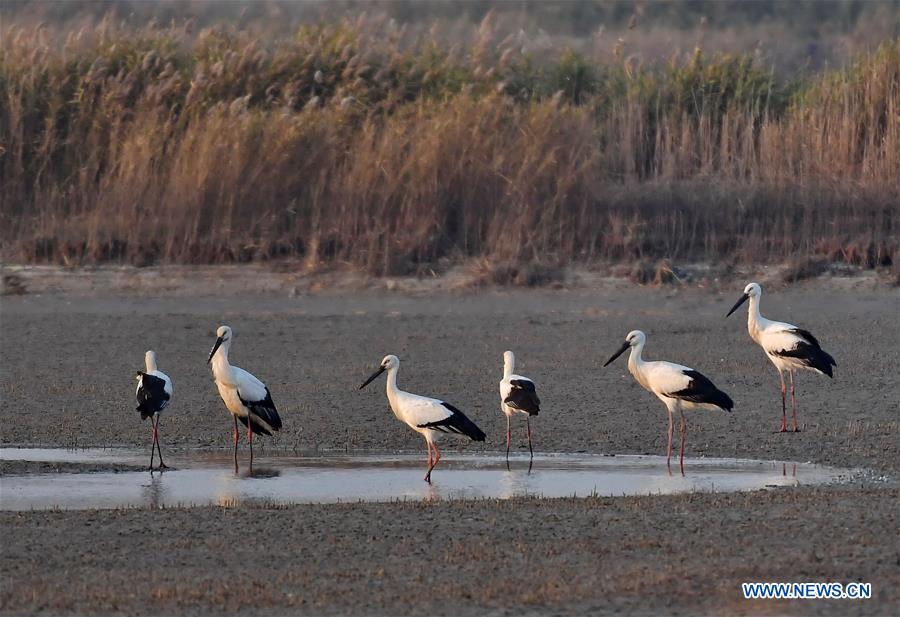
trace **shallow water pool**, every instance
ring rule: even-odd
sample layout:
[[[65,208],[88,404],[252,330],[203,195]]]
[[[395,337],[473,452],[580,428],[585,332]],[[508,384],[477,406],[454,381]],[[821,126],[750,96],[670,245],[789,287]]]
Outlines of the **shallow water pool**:
[[[803,463],[707,458],[685,460],[685,477],[680,474],[674,460],[670,476],[664,457],[622,455],[536,454],[530,473],[528,457],[511,457],[511,470],[507,470],[504,455],[445,455],[432,475],[433,485],[424,482],[425,456],[416,454],[303,456],[271,452],[257,453],[252,474],[244,467],[238,475],[233,472],[231,452],[175,451],[166,454],[166,463],[174,468],[163,472],[135,471],[99,471],[72,473],[11,474],[0,477],[0,510],[117,508],[220,504],[231,505],[243,502],[280,503],[323,503],[395,500],[509,498],[521,496],[568,497],[664,494],[698,491],[740,491],[835,482],[849,479],[850,471]],[[87,449],[83,450],[0,448],[0,460],[123,465],[147,465],[147,452],[124,449]]]

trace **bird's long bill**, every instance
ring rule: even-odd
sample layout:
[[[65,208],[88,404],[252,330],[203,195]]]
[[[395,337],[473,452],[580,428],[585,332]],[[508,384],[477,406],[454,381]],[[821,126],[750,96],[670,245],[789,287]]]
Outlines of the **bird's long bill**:
[[[383,373],[386,369],[383,367],[379,367],[379,369],[374,372],[366,381],[359,386],[359,390],[364,388],[375,379]]]
[[[629,341],[625,341],[621,347],[605,362],[603,366],[605,367],[609,365],[627,350],[629,349],[630,345]]]
[[[223,341],[223,337],[217,337],[216,341],[209,355],[207,363],[210,363],[213,357]]]
[[[734,305],[731,309],[726,316],[726,318],[735,312],[743,303],[749,299],[749,295],[743,294]]]

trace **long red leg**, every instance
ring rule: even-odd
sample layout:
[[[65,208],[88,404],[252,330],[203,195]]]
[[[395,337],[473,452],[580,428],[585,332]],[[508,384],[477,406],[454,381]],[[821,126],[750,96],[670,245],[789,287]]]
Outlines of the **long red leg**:
[[[248,438],[250,453],[250,457],[249,468],[252,474],[253,454],[253,434],[251,417],[248,412],[247,421],[248,427],[247,425]]]
[[[431,484],[431,473],[434,468],[437,464],[440,459],[440,453],[437,447],[436,443],[431,443],[431,447],[433,448],[434,452],[434,459],[431,463],[428,472],[426,476],[426,481]]]
[[[148,470],[153,470],[153,463],[155,455],[156,433],[156,428],[153,416],[151,414],[151,458]]]
[[[681,435],[680,467],[681,474],[684,476],[684,448],[686,439],[687,427],[683,411],[681,411],[680,413],[681,423],[680,421]]]
[[[786,386],[783,377],[783,373],[779,369],[779,375],[781,383],[782,408],[783,414],[782,422],[780,432],[787,432],[786,423]]]
[[[161,416],[157,415],[156,424],[154,435],[156,446],[159,456],[160,461],[159,468],[162,469],[169,469],[164,463],[161,451],[161,447],[158,436],[158,426],[160,421],[160,417]]]
[[[528,437],[530,455],[528,473],[530,474],[533,464],[533,455],[532,436],[532,432],[530,426],[530,417],[526,415],[526,426]]]
[[[526,415],[526,425],[529,447],[530,452],[530,456],[533,460],[532,432],[530,426],[530,417]]]
[[[426,443],[428,448],[428,465],[427,472],[425,478],[424,478],[426,482],[431,483],[431,472],[434,466],[432,455],[432,443],[426,439]]]
[[[237,449],[238,445],[239,437],[238,421],[236,416],[233,416],[234,423],[233,440],[234,471],[237,475],[239,469],[238,466]]]
[[[790,372],[791,384],[792,410],[793,414],[793,432],[799,432],[797,421],[797,406],[795,396],[794,373],[793,371]]]
[[[511,432],[510,425],[510,417],[511,416],[507,415],[507,423],[506,446],[506,459],[507,469],[510,469],[509,461],[510,443],[511,437],[510,430]]]
[[[671,472],[670,463],[672,446],[673,432],[673,420],[672,413],[673,412],[669,411],[668,416],[668,436],[667,459],[667,466]]]

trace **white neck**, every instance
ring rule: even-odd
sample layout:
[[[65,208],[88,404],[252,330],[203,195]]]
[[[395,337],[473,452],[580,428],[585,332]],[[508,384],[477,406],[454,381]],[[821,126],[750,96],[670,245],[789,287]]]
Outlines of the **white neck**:
[[[230,366],[228,357],[231,341],[229,338],[220,345],[212,359],[212,366],[213,374],[218,378],[230,375]]]
[[[748,331],[750,332],[751,336],[755,338],[756,333],[763,327],[765,327],[767,320],[761,316],[759,306],[760,296],[752,296],[749,298],[748,319]]]
[[[508,377],[514,372],[515,368],[515,360],[514,356],[508,358],[504,358],[504,378]]]
[[[400,392],[397,383],[397,379],[398,367],[392,367],[387,370],[386,385],[386,393],[392,408],[395,407],[394,403],[396,395]]]
[[[155,353],[151,351],[147,351],[145,355],[145,365],[147,373],[151,373],[157,371],[157,365]]]
[[[646,341],[639,341],[638,344],[631,347],[628,363],[629,371],[634,375],[639,374],[642,370],[645,363],[642,357],[642,351]]]

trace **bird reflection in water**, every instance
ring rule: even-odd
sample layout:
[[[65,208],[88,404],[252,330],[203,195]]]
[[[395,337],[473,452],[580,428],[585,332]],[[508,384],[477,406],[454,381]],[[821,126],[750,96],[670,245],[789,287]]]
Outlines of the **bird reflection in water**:
[[[161,507],[165,504],[166,498],[168,491],[164,485],[164,481],[163,474],[156,475],[151,473],[149,484],[142,485],[142,490],[143,500],[150,509],[157,509]]]
[[[254,467],[247,470],[239,473],[239,478],[245,478],[262,479],[279,477],[282,473],[280,469]]]
[[[280,469],[261,467],[254,467],[243,470],[236,476],[232,474],[224,475],[220,478],[221,483],[216,493],[214,502],[221,507],[234,507],[239,505],[246,496],[241,494],[241,487],[240,480],[257,479],[268,479],[280,477],[283,473]]]

